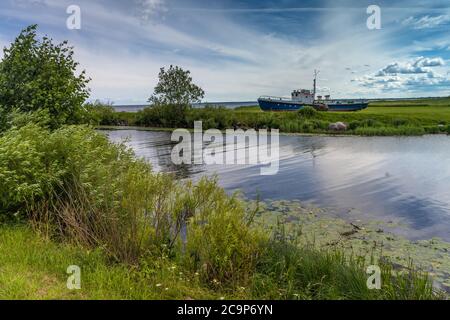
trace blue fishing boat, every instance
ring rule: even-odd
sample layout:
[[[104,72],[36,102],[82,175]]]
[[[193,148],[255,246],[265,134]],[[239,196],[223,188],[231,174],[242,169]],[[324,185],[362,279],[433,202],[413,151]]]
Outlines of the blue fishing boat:
[[[320,111],[342,111],[340,112],[357,111],[362,110],[368,107],[368,101],[363,99],[353,100],[347,100],[343,99],[335,100],[331,100],[329,95],[316,97],[316,86],[318,71],[315,70],[314,77],[313,91],[304,89],[294,90],[291,95],[291,99],[287,98],[268,96],[263,96],[258,99],[259,106],[264,111],[296,111],[308,106],[310,106]]]
[[[367,108],[369,103],[367,100],[361,100],[344,100],[326,101],[322,102],[327,105],[328,109],[328,111],[339,111],[344,112],[359,111]]]

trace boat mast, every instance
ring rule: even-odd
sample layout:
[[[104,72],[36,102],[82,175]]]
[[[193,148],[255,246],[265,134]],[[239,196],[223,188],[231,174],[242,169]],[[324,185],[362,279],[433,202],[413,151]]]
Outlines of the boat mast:
[[[317,100],[316,99],[316,91],[317,77],[320,71],[315,69],[314,71],[314,75],[313,90],[313,101]]]

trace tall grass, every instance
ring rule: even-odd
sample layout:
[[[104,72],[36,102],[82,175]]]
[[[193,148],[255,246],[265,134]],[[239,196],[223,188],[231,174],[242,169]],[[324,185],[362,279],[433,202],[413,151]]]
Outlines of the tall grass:
[[[180,266],[182,273],[195,280],[198,288],[228,293],[232,296],[243,298],[367,299],[372,298],[435,298],[429,280],[418,273],[406,272],[405,276],[388,270],[384,272],[386,287],[376,293],[367,290],[365,272],[360,261],[349,258],[338,252],[324,252],[308,247],[302,247],[277,236],[271,237],[271,233],[253,222],[254,211],[246,211],[244,203],[235,196],[228,196],[217,184],[217,180],[204,178],[198,183],[176,181],[170,175],[154,173],[149,164],[134,157],[133,153],[122,145],[111,144],[104,135],[84,126],[70,126],[51,131],[39,125],[31,123],[12,128],[0,138],[0,163],[1,217],[5,220],[30,222],[36,231],[49,239],[92,250],[101,250],[111,263],[126,264],[141,274],[156,273],[155,257],[163,258],[165,267],[170,263]]]

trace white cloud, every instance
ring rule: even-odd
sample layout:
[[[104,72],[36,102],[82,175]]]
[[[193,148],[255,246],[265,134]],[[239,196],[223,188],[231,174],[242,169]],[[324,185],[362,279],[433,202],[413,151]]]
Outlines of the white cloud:
[[[439,57],[435,58],[431,58],[419,57],[412,61],[402,62],[395,62],[388,65],[377,72],[375,76],[380,77],[389,75],[406,74],[422,74],[430,72],[429,67],[443,66],[445,63],[443,59]]]
[[[402,24],[406,26],[410,26],[414,28],[415,29],[426,29],[433,28],[450,23],[450,15],[442,15],[434,16],[426,15],[419,18],[418,17],[414,17],[412,16],[402,21]]]
[[[436,72],[434,68],[444,67],[445,63],[441,57],[431,58],[419,57],[412,60],[392,63],[382,69],[373,75],[365,75],[365,76],[353,79],[352,81],[363,87],[380,91],[416,91],[426,87],[443,88],[450,85],[450,79],[448,75],[444,76]]]
[[[165,0],[134,0],[137,2],[138,6],[137,11],[138,9],[139,15],[140,17],[145,20],[151,20],[156,17],[168,11],[167,5]]]

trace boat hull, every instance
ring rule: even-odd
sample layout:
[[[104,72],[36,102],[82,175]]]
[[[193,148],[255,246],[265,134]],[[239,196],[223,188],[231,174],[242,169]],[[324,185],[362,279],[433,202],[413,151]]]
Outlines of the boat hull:
[[[266,111],[296,111],[301,109],[305,107],[305,105],[306,104],[293,101],[286,101],[280,100],[258,99],[259,107],[260,105],[261,110]]]
[[[332,104],[328,104],[328,111],[335,112],[340,112],[338,111],[344,112],[359,111],[367,108],[369,103],[363,102],[359,103],[346,103]]]

